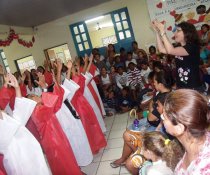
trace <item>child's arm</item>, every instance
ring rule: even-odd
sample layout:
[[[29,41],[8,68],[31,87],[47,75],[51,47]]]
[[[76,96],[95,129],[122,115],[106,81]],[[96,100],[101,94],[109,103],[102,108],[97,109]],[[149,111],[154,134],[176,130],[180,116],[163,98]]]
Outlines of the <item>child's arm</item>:
[[[36,102],[33,101],[25,98],[21,98],[21,91],[18,83],[16,78],[11,74],[9,74],[9,80],[8,85],[14,87],[16,94],[15,104],[13,114],[13,118],[14,118],[18,121],[23,125],[25,126],[34,109],[36,105]],[[24,111],[23,109],[24,107]]]
[[[72,61],[70,59],[67,63],[67,65],[66,65],[68,69],[67,72],[67,77],[66,77],[69,81],[70,79],[72,66]]]
[[[156,131],[160,131],[160,129],[161,129],[163,125],[162,121],[161,121],[155,130]]]

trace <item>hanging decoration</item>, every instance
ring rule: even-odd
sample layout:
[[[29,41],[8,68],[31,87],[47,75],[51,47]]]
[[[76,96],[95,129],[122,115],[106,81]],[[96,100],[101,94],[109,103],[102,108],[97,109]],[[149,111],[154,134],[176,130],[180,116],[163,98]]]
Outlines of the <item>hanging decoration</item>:
[[[1,40],[0,38],[0,47],[3,46],[3,47],[10,46],[10,44],[11,44],[13,40],[17,40],[19,44],[23,45],[23,46],[28,48],[32,47],[35,41],[34,35],[31,40],[32,41],[26,41],[20,38],[19,34],[15,33],[14,29],[10,28],[9,34],[7,38],[5,40]]]

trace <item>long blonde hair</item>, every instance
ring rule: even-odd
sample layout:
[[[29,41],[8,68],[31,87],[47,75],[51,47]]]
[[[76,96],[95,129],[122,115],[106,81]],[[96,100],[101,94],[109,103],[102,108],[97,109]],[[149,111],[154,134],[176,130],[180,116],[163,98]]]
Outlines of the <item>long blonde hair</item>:
[[[183,147],[181,145],[178,141],[179,140],[174,139],[173,141],[167,142],[166,143],[166,138],[162,133],[155,131],[151,132],[148,132],[143,135],[143,145],[144,149],[152,151],[156,156],[161,158],[162,160],[166,162],[167,166],[173,170],[174,170],[177,164],[182,157],[184,153]]]

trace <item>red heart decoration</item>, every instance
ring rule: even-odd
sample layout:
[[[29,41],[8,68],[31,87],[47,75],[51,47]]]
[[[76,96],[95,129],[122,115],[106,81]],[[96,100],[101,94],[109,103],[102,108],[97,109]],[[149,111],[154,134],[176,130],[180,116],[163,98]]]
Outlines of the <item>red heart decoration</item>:
[[[156,7],[158,8],[162,8],[162,2],[161,2],[157,4]]]
[[[169,31],[172,31],[172,26],[170,26],[166,29]]]
[[[165,20],[164,20],[160,22],[163,24],[165,24]]]
[[[175,10],[171,11],[170,14],[171,16],[175,16],[176,12]]]

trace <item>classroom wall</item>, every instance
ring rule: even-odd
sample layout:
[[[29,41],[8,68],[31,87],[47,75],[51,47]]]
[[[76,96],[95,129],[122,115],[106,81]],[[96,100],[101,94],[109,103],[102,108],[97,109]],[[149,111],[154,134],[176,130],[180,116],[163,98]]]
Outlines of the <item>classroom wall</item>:
[[[31,35],[24,35],[25,38],[30,40],[31,36],[35,33],[35,38],[36,40],[34,46],[31,48],[27,48],[20,45],[15,41],[8,47],[2,48],[5,52],[6,57],[8,58],[8,62],[11,70],[14,71],[16,70],[14,63],[14,60],[32,54],[34,57],[37,65],[41,65],[45,58],[44,53],[44,49],[45,49],[66,43],[68,43],[69,47],[72,57],[76,56],[76,51],[72,37],[69,29],[69,25],[78,22],[93,18],[104,14],[124,7],[128,7],[128,10],[136,41],[139,43],[139,47],[145,49],[147,45],[154,43],[154,35],[150,27],[150,21],[149,14],[147,8],[146,0],[113,0],[113,1],[102,4],[79,12],[74,14],[70,15],[64,17],[36,27],[36,30],[34,31],[30,28],[17,28],[23,32],[27,33],[31,30]]]

